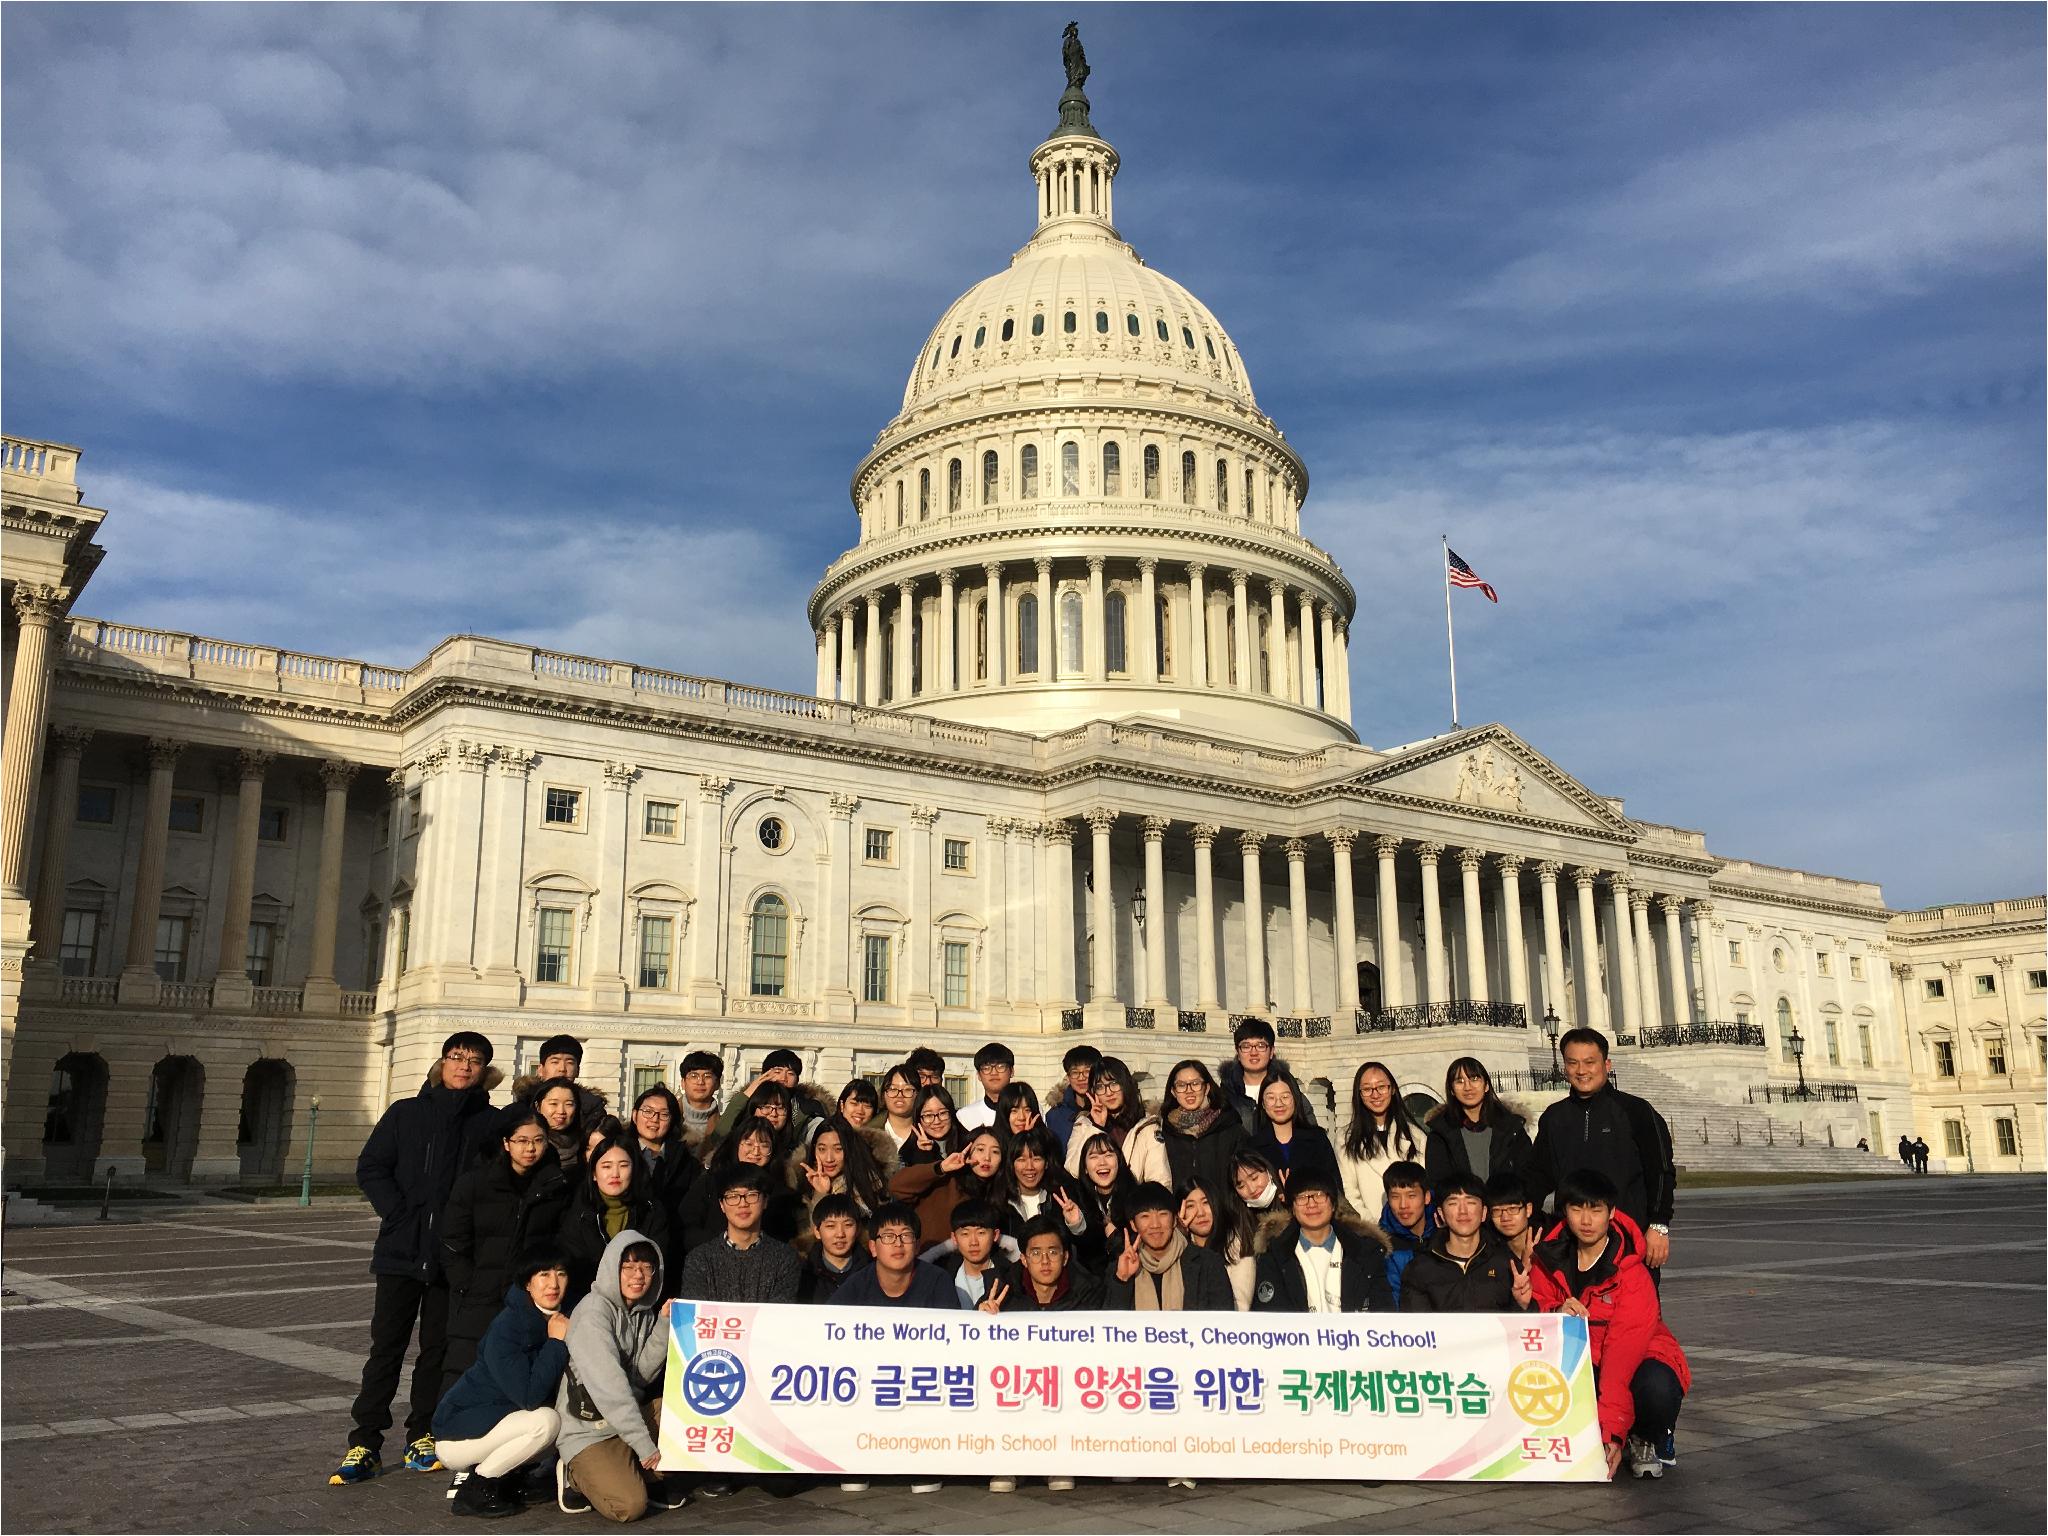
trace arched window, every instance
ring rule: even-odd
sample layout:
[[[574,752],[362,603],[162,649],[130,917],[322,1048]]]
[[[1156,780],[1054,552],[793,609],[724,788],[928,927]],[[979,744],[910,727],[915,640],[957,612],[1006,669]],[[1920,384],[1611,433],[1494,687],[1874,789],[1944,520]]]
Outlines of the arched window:
[[[1259,692],[1270,694],[1271,690],[1271,658],[1270,653],[1271,627],[1269,617],[1261,613],[1256,620],[1255,668]]]
[[[1156,445],[1148,445],[1144,448],[1142,457],[1143,469],[1143,494],[1146,499],[1158,500],[1160,495],[1160,460],[1159,451]]]
[[[1125,673],[1129,670],[1126,643],[1126,599],[1122,592],[1113,590],[1107,594],[1105,601],[1104,636],[1106,672],[1113,674]]]
[[[1183,325],[1182,334],[1185,346],[1192,351],[1194,345],[1194,338],[1191,330],[1187,327]],[[957,338],[956,340],[956,351],[957,349]]]
[[[1156,651],[1155,659],[1157,675],[1162,679],[1170,677],[1173,671],[1173,660],[1168,600],[1162,592],[1156,599],[1154,619],[1155,623]]]
[[[956,457],[949,461],[948,470],[948,486],[947,507],[948,513],[956,513],[960,510],[963,486],[963,468],[961,460]]]
[[[982,455],[981,500],[983,505],[991,504],[996,498],[998,475],[998,455],[994,450],[988,450]]]
[[[1224,648],[1228,680],[1231,687],[1240,687],[1239,678],[1237,638],[1237,621],[1234,607],[1225,607]]]
[[[1083,609],[1082,600],[1078,592],[1070,591],[1063,594],[1060,600],[1060,671],[1067,675],[1078,675],[1084,670],[1083,653]]]
[[[1077,330],[1077,316],[1075,311],[1070,309],[1064,312],[1063,321],[1063,332],[1069,335],[1075,334]]]
[[[918,515],[921,522],[929,517],[931,505],[931,475],[929,469],[920,469],[919,480]]]
[[[764,893],[754,904],[751,914],[751,948],[750,991],[753,996],[778,997],[785,995],[788,976],[788,907],[779,896]]]
[[[976,600],[974,608],[974,676],[977,681],[987,680],[988,672],[987,662],[988,620],[987,603],[985,599]]]
[[[1216,360],[1216,350],[1212,339],[1205,334],[1204,338],[1204,344],[1209,358],[1212,362]],[[976,345],[980,345],[978,339]]]
[[[1156,324],[1157,339],[1162,342],[1169,342],[1170,338],[1167,323],[1162,319],[1157,319]],[[936,352],[934,360],[936,365]]]
[[[1245,471],[1244,480],[1244,511],[1248,519],[1255,517],[1254,495],[1255,479],[1254,470],[1248,466]]]
[[[1780,996],[1776,1005],[1776,1017],[1782,1061],[1791,1062],[1794,1058],[1790,1038],[1794,1027],[1793,1010],[1789,998]]]
[[[1036,595],[1027,591],[1018,598],[1016,622],[1017,634],[1016,669],[1021,674],[1036,673],[1038,669],[1038,605]]]
[[[922,611],[914,608],[910,620],[910,658],[911,662],[909,683],[905,693],[906,697],[922,694],[924,690],[924,625]]]
[[[894,672],[896,620],[892,615],[882,621],[880,698],[885,701],[894,700],[897,694],[897,683]]]
[[[1102,468],[1103,490],[1105,496],[1115,496],[1121,494],[1120,465],[1120,447],[1115,441],[1104,443],[1102,450]]]
[[[1183,504],[1194,505],[1196,501],[1197,484],[1195,455],[1191,452],[1184,452],[1181,458],[1181,499]]]
[[[1134,312],[1127,313],[1126,320],[1128,334],[1133,337],[1140,337],[1142,332],[1140,319]]]
[[[1229,509],[1229,477],[1227,460],[1219,458],[1216,463],[1216,481],[1218,508],[1220,512],[1227,513]]]
[[[1020,451],[1020,496],[1025,499],[1037,498],[1038,492],[1038,452],[1036,446],[1027,444]]]
[[[1098,334],[1107,334],[1109,330],[1109,318],[1105,310],[1097,310],[1095,318],[1095,328]]]
[[[1045,319],[1043,313],[1037,313],[1032,316],[1031,327],[1031,333],[1034,337],[1043,335]]]
[[[956,335],[952,342],[948,355],[949,359],[957,358],[958,353],[960,349],[962,340],[961,336]]]
[[[1079,452],[1077,443],[1071,440],[1061,444],[1061,495],[1065,497],[1076,497],[1080,494],[1079,477]]]
[[[905,524],[906,489],[904,481],[899,478],[896,483],[895,510],[895,525],[900,528]]]
[[[973,345],[974,349],[979,350],[984,344],[986,332],[986,326],[978,326],[974,334]]]

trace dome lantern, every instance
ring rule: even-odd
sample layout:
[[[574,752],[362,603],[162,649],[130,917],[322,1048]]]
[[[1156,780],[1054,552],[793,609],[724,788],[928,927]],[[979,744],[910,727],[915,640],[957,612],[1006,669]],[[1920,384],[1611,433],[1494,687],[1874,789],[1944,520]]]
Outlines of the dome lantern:
[[[1112,183],[1119,164],[1118,154],[1098,133],[1089,118],[1090,103],[1082,88],[1090,72],[1079,38],[1077,23],[1068,23],[1063,39],[1063,59],[1068,83],[1059,103],[1060,121],[1051,137],[1034,151],[1029,163],[1038,191],[1038,230],[1073,220],[1096,224],[1115,234],[1112,213]]]

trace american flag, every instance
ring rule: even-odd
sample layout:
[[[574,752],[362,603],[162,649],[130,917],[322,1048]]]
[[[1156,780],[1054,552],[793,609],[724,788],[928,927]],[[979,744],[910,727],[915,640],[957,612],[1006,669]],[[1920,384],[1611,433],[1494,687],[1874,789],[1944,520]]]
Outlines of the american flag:
[[[1491,602],[1498,603],[1497,593],[1493,587],[1480,578],[1474,570],[1457,554],[1446,547],[1448,578],[1451,585],[1478,589]]]

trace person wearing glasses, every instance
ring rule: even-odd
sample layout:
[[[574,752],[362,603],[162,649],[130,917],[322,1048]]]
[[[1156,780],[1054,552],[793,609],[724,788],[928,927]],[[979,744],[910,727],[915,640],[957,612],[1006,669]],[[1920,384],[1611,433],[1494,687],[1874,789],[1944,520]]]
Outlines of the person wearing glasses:
[[[890,1067],[883,1077],[880,1089],[881,1123],[899,1155],[905,1144],[913,1140],[917,1129],[914,1111],[919,1085],[916,1072],[907,1062]]]
[[[381,1221],[369,1266],[375,1279],[370,1348],[352,1411],[353,1423],[346,1455],[327,1481],[334,1486],[356,1485],[379,1475],[383,1437],[391,1425],[391,1405],[416,1326],[419,1340],[408,1409],[406,1467],[419,1473],[441,1470],[431,1426],[442,1383],[450,1294],[441,1259],[440,1220],[457,1177],[499,1122],[488,1096],[500,1076],[489,1068],[494,1048],[485,1036],[469,1030],[449,1035],[418,1094],[390,1106],[378,1120],[357,1159],[356,1180]]]
[[[939,1162],[964,1148],[967,1133],[959,1122],[954,1101],[942,1084],[927,1084],[917,1090],[911,1109],[912,1133],[898,1151],[902,1167]]]
[[[919,1215],[907,1204],[891,1201],[875,1212],[870,1224],[868,1249],[872,1262],[843,1281],[827,1303],[834,1306],[916,1308],[961,1311],[963,1299],[951,1278],[935,1266],[918,1260],[921,1243]],[[918,1494],[937,1492],[943,1485],[934,1479],[914,1479],[908,1482],[909,1491]],[[841,1484],[843,1491],[860,1492],[868,1488],[866,1481],[849,1481]]]
[[[693,1185],[705,1175],[703,1165],[691,1154],[685,1142],[684,1119],[680,1103],[668,1087],[658,1084],[643,1091],[636,1099],[627,1129],[627,1142],[636,1152],[648,1190],[665,1213],[668,1235],[664,1248],[665,1271],[672,1284],[679,1280],[685,1252],[683,1203]]]
[[[768,1170],[742,1162],[728,1167],[719,1177],[714,1190],[725,1230],[716,1238],[693,1247],[686,1257],[678,1295],[688,1299],[732,1303],[795,1302],[804,1266],[791,1246],[767,1235],[761,1229],[773,1185]]]
[[[1198,1176],[1219,1187],[1229,1187],[1231,1159],[1248,1138],[1244,1125],[1230,1105],[1208,1067],[1198,1060],[1188,1059],[1176,1063],[1167,1075],[1167,1092],[1160,1109],[1160,1125],[1173,1189],[1183,1189]]]

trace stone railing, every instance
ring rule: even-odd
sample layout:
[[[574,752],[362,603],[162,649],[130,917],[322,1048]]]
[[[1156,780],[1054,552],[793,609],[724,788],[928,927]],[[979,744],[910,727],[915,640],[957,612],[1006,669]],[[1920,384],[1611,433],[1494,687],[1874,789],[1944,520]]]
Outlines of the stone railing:
[[[62,1002],[91,1005],[113,1004],[117,1000],[118,980],[111,977],[64,977],[60,981],[59,997]]]
[[[1501,1002],[1482,1002],[1468,999],[1382,1009],[1374,1014],[1360,1009],[1354,1016],[1355,1033],[1366,1034],[1392,1031],[1478,1025],[1503,1028],[1525,1028],[1528,1022],[1525,1005]]]
[[[376,1012],[377,993],[373,991],[344,991],[340,992],[340,1012],[343,1017],[368,1017]]]
[[[4,435],[0,437],[0,470],[28,477],[53,480],[66,485],[75,485],[79,448],[69,445]]]
[[[65,658],[74,663],[138,662],[151,671],[167,671],[184,677],[225,679],[276,692],[321,691],[343,688],[390,694],[402,692],[410,678],[408,671],[353,660],[303,653],[191,634],[117,624],[86,618],[72,618],[66,639]]]
[[[212,983],[208,981],[186,982],[166,982],[159,983],[157,1002],[159,1007],[202,1010],[210,1008],[212,999]]]
[[[1747,1090],[1747,1103],[1798,1103],[1814,1101],[1846,1102],[1859,1100],[1860,1095],[1857,1085],[1848,1083],[1808,1081],[1803,1085],[1765,1085]]]
[[[303,989],[295,987],[269,986],[257,986],[252,991],[252,1007],[255,1012],[266,1014],[299,1013],[303,1003]]]
[[[1762,1049],[1767,1043],[1763,1026],[1755,1022],[1743,1023],[1709,1021],[1677,1025],[1655,1025],[1642,1028],[1637,1038],[1643,1049],[1695,1046],[1732,1046]]]

